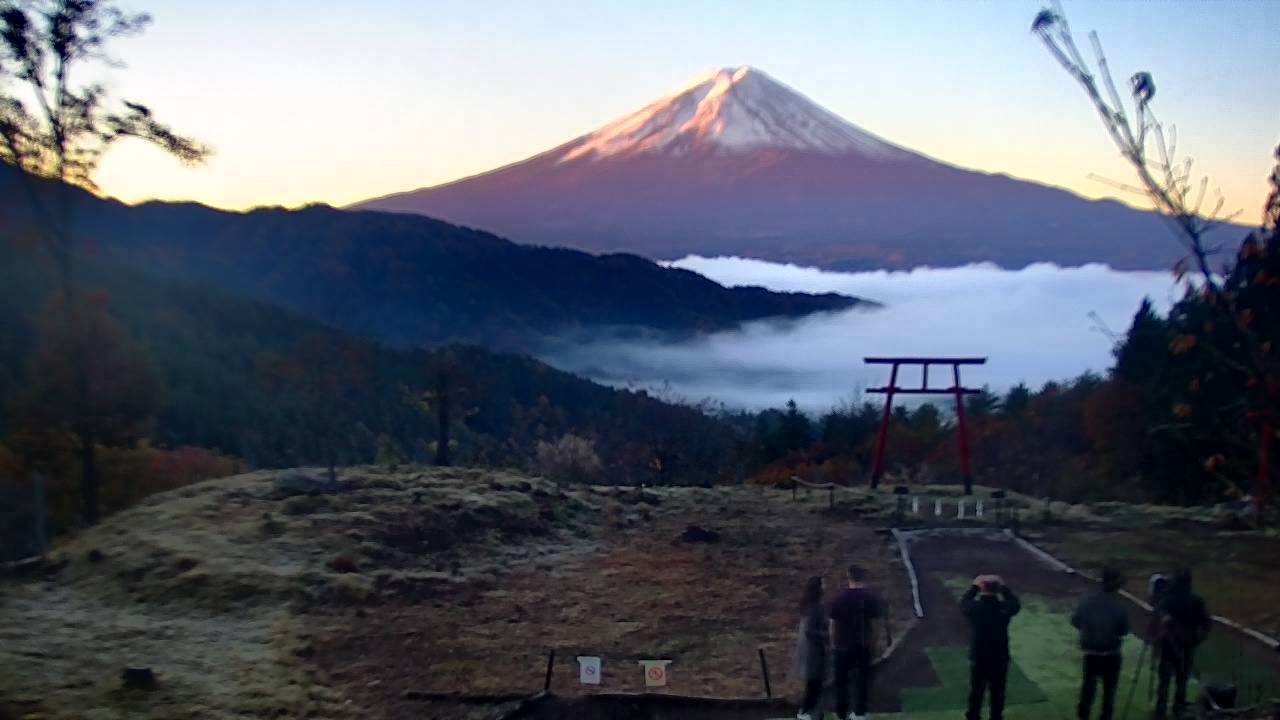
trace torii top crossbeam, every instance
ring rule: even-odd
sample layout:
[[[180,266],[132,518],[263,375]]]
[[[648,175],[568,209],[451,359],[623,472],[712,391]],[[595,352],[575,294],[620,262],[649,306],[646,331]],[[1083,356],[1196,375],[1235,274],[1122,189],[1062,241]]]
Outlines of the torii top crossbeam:
[[[891,366],[889,384],[883,387],[869,388],[867,392],[887,395],[877,442],[875,459],[870,483],[873,488],[878,486],[883,466],[883,459],[891,413],[892,402],[894,394],[923,395],[951,395],[955,398],[962,477],[966,494],[971,494],[973,481],[970,468],[966,421],[963,396],[980,394],[981,390],[962,386],[959,369],[963,365],[980,365],[986,363],[987,358],[963,357],[866,357],[864,363]],[[898,387],[897,382],[899,368],[904,365],[922,366],[922,381],[920,387]],[[935,365],[951,367],[953,384],[949,387],[929,387],[929,368]]]

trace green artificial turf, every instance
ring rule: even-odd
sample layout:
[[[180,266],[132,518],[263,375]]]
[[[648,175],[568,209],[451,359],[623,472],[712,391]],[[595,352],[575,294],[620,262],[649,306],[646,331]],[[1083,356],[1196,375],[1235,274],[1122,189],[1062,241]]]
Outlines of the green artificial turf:
[[[1005,714],[1006,720],[1074,720],[1081,676],[1082,659],[1077,647],[1077,633],[1070,623],[1071,602],[1032,595],[1019,595],[1023,609],[1010,625],[1010,646],[1012,658],[1023,678],[1015,682],[1012,667],[1009,682],[1010,699]],[[943,680],[943,687],[904,692],[904,713],[890,716],[899,720],[952,720],[961,716],[968,683],[967,661],[961,652],[956,659],[941,657],[934,652],[941,649],[946,656],[954,648],[929,648],[928,653]],[[1116,720],[1124,720],[1123,710],[1134,682],[1134,671],[1144,644],[1131,635],[1124,644],[1124,661],[1116,711]],[[1150,716],[1152,704],[1147,695],[1147,668],[1145,668],[1136,688],[1129,716],[1131,720]],[[969,585],[969,580],[958,578],[945,584],[959,596]],[[947,707],[927,704],[948,697],[959,698],[948,702]],[[965,661],[963,666],[944,671],[940,664],[950,664]],[[1094,716],[1099,712],[1100,698],[1095,701]],[[1026,694],[1015,697],[1014,693],[1037,693],[1036,699]],[[959,682],[959,688],[949,689],[948,684]],[[1189,693],[1194,698],[1194,686]]]
[[[928,688],[910,688],[903,691],[901,698],[905,714],[946,710],[962,710],[967,707],[970,666],[967,647],[935,647],[925,650],[941,682],[941,686]],[[1010,664],[1006,690],[1006,706],[1045,702],[1048,698],[1040,688],[1025,675],[1016,662]]]
[[[1075,720],[1082,666],[1076,631],[1069,622],[1074,601],[1019,594],[1023,609],[1010,625],[1010,649],[1014,664],[1010,669],[1005,720]],[[967,648],[938,646],[925,649],[941,681],[941,686],[903,690],[903,713],[874,716],[896,720],[954,720],[963,716],[968,690]],[[1272,693],[1280,685],[1267,669],[1250,663],[1242,654],[1234,637],[1217,628],[1197,654],[1196,669],[1208,680],[1234,680],[1240,687],[1243,700]],[[1116,701],[1115,720],[1137,720],[1150,717],[1154,705],[1150,658],[1141,639],[1131,635],[1124,642],[1122,674]],[[952,578],[944,584],[958,597],[971,585],[968,578]],[[1194,699],[1198,692],[1197,680],[1192,679],[1187,696]],[[1094,703],[1093,718],[1099,715],[1101,697]],[[1145,661],[1135,679],[1140,657]]]

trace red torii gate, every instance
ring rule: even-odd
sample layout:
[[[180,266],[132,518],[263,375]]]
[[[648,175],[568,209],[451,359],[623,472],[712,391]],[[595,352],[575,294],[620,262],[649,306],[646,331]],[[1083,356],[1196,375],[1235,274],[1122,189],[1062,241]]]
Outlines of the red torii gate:
[[[973,479],[971,474],[964,402],[964,396],[980,394],[982,390],[963,387],[960,377],[960,366],[985,364],[986,358],[974,358],[866,357],[863,361],[868,364],[887,364],[892,366],[888,385],[878,388],[870,388],[866,392],[887,395],[878,436],[873,470],[870,481],[871,488],[878,487],[883,467],[883,459],[891,413],[894,394],[918,395],[929,394],[955,395],[962,478],[966,494],[972,494]],[[922,382],[920,388],[902,388],[897,385],[898,371],[901,365],[922,365]],[[952,366],[953,386],[944,388],[930,388],[929,383],[929,369],[930,365],[948,365]]]

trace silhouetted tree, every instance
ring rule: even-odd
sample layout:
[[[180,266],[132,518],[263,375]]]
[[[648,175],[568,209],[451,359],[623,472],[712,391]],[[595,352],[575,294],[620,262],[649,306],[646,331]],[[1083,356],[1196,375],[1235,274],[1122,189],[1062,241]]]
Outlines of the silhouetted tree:
[[[15,439],[24,446],[24,454],[39,464],[52,463],[65,452],[73,437],[107,445],[130,444],[146,433],[158,403],[156,384],[141,349],[109,313],[104,296],[95,294],[86,296],[73,325],[60,297],[52,300],[42,313],[37,326],[37,343],[30,357],[25,390],[19,395],[15,412],[20,426]],[[98,490],[96,482],[90,493],[81,492],[81,517],[98,517]],[[93,363],[82,366],[76,365],[75,347],[93,348]],[[80,461],[90,463],[89,471],[96,480],[95,453],[80,456]]]
[[[140,33],[149,21],[149,16],[124,12],[113,3],[96,0],[13,0],[0,3],[0,160],[18,168],[28,207],[11,222],[10,230],[43,250],[56,269],[68,332],[61,350],[67,353],[68,382],[81,467],[82,520],[86,525],[96,523],[99,516],[95,459],[97,423],[92,419],[92,380],[97,352],[88,342],[83,293],[77,282],[75,259],[79,234],[75,227],[72,200],[75,186],[95,191],[93,176],[105,151],[125,136],[143,139],[188,164],[203,161],[209,150],[158,122],[146,106],[132,101],[111,102],[105,87],[97,82],[80,82],[76,73],[93,64],[112,64],[105,47],[111,39]]]
[[[991,416],[1000,410],[1000,397],[993,392],[985,385],[978,394],[967,396],[966,401],[966,411],[969,417],[978,420]]]
[[[451,445],[453,441],[453,424],[471,412],[467,404],[473,388],[470,378],[462,363],[452,349],[446,348],[433,354],[428,367],[428,389],[420,394],[420,406],[435,416],[436,434],[433,464],[440,466],[452,465]]]
[[[1010,388],[1006,395],[1002,405],[1007,415],[1016,416],[1025,412],[1030,402],[1030,390],[1025,384],[1020,383]]]
[[[794,400],[789,400],[786,405],[786,409],[780,420],[778,430],[780,447],[784,453],[801,449],[809,445],[812,439],[812,426],[808,416],[799,411]]]
[[[358,404],[362,392],[370,382],[373,372],[374,348],[368,344],[329,332],[315,332],[304,336],[288,353],[268,352],[258,358],[259,373],[264,386],[273,392],[283,394],[299,407],[297,447],[301,457],[318,457],[325,463],[330,481],[335,481],[340,449],[347,448],[360,411]]]

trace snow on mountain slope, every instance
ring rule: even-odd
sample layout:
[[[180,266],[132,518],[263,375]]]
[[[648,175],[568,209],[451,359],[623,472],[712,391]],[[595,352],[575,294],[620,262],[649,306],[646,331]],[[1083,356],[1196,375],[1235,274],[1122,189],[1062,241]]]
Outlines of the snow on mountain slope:
[[[878,160],[902,160],[918,156],[852,125],[757,69],[746,66],[735,68],[721,68],[703,74],[671,94],[572,143],[559,158],[559,162],[643,153],[685,154],[695,152],[745,152],[765,148],[809,151],[833,155],[854,154]]]
[[[1178,257],[1160,217],[1110,201],[1092,202],[1063,190],[1000,175],[964,169],[897,146],[853,125],[752,67],[714,69],[641,109],[603,127],[515,163],[447,183],[365,200],[355,208],[423,214],[490,231],[530,245],[566,246],[596,253],[627,252],[669,261],[689,255],[733,255],[845,270],[926,265],[946,267],[989,261],[1012,269],[1043,261],[1071,266],[1103,261],[1123,270],[1168,268]]]

